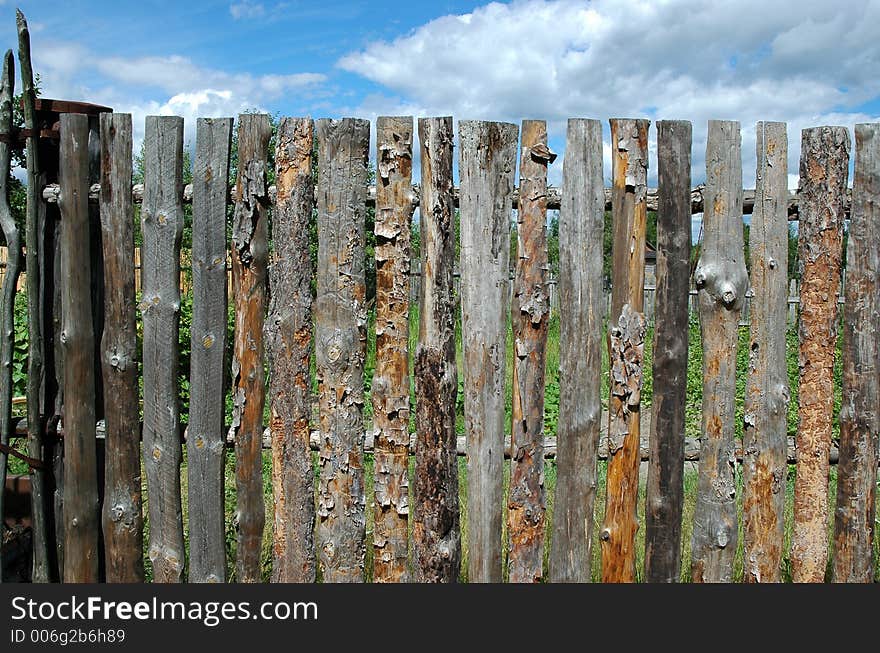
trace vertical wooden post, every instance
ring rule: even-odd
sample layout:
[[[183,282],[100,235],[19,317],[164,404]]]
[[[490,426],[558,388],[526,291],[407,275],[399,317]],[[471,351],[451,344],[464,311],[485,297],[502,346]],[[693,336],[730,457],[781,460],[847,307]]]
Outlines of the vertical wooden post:
[[[265,383],[263,329],[266,311],[268,248],[268,187],[266,179],[266,166],[271,129],[268,114],[243,114],[239,116],[238,139],[238,176],[235,189],[232,235],[232,264],[235,310],[234,350],[232,363],[233,429],[235,443],[237,504],[235,519],[237,533],[236,581],[248,583],[261,582],[260,556],[265,519],[262,474],[262,442]]]
[[[94,347],[90,293],[91,264],[88,219],[88,117],[81,114],[64,114],[61,118],[60,196],[59,201],[62,218],[62,327],[61,340],[64,351],[64,405],[63,424],[65,435],[64,470],[67,490],[64,511],[64,531],[65,561],[63,575],[64,582],[98,582],[98,536],[99,532],[95,429],[95,410]]]
[[[325,582],[362,582],[365,556],[365,498],[363,458],[363,378],[366,349],[366,321],[364,262],[369,121],[356,119],[324,120],[316,122],[318,150],[318,185],[317,189],[318,247],[317,299],[314,313],[317,375],[319,390],[320,424],[320,472],[317,513],[319,518],[316,546]]]
[[[275,505],[273,528],[273,582],[315,582],[314,523],[315,519],[314,474],[309,443],[312,402],[310,379],[310,361],[312,342],[312,285],[314,274],[309,245],[314,206],[314,182],[312,177],[313,121],[307,118],[283,118],[279,126],[275,156],[277,197],[274,214],[273,232],[275,248],[269,270],[271,303],[265,333],[270,374],[272,457],[272,482]]]
[[[468,497],[468,582],[500,582],[502,578],[501,555],[504,424],[504,393],[507,319],[509,307],[509,247],[518,129],[514,124],[476,121],[460,121],[461,288],[464,371],[464,408],[468,448],[467,465]]]
[[[455,240],[453,190],[453,122],[451,117],[420,119],[421,176],[420,220],[421,274],[419,338],[415,357],[416,435],[414,488],[413,561],[415,580],[419,582],[454,582],[458,579],[461,557],[458,493],[458,468],[455,431],[457,382],[455,342],[455,298],[453,276]]]
[[[593,519],[597,480],[597,465],[601,410],[600,389],[601,361],[601,334],[603,321],[602,252],[605,198],[603,177],[602,128],[598,120],[569,119],[567,129],[562,204],[559,216],[559,243],[560,399],[557,435],[557,477],[550,557],[550,581],[555,582],[590,582],[591,576]]]
[[[756,152],[757,156],[756,199],[750,227],[751,283],[752,287],[748,378],[747,382],[743,436],[743,500],[744,574],[746,582],[780,582],[783,548],[784,506],[787,471],[787,420],[789,396],[786,356],[788,251],[787,186],[787,139],[785,123],[759,122],[757,126]]]
[[[227,323],[226,262],[226,226],[230,153],[233,119],[229,118],[200,119],[196,129],[196,151],[193,174],[192,257],[193,308],[191,329],[190,408],[187,442],[188,505],[189,525],[189,582],[224,582],[226,577],[224,462],[225,454],[224,409],[225,350]]]
[[[104,266],[105,308],[104,329],[101,346],[105,418],[105,481],[103,517],[106,576],[107,582],[143,582],[143,525],[141,495],[139,394],[134,279],[134,260],[133,211],[131,191],[132,169],[132,123],[130,114],[104,114],[100,116],[101,146],[101,179],[100,212]]]
[[[640,458],[640,398],[645,331],[644,304],[644,266],[647,210],[647,134],[649,121],[642,119],[611,119],[612,165],[613,266],[612,301],[609,325],[610,345],[609,454],[606,485],[607,493],[605,517],[600,537],[602,544],[602,577],[604,582],[633,582],[635,578],[635,537],[637,529],[638,469]]]
[[[797,446],[798,453],[794,503],[794,521],[791,552],[792,578],[794,582],[822,582],[826,574],[828,546],[828,482],[833,413],[833,371],[839,318],[836,298],[839,292],[845,208],[844,203],[847,185],[850,143],[849,135],[845,127],[818,127],[802,130],[799,206],[799,257],[802,267],[800,299],[799,344],[799,400]]]
[[[511,424],[511,476],[508,507],[509,561],[509,582],[541,582],[542,576],[545,514],[543,455],[543,425],[547,336],[549,323],[550,307],[547,279],[549,266],[546,237],[547,167],[556,157],[548,148],[545,121],[528,120],[522,122],[519,201],[517,216],[518,253],[511,311],[514,338],[513,389]]]
[[[739,123],[731,121],[709,121],[706,159],[707,171],[703,218],[704,240],[694,277],[698,295],[703,351],[703,379],[702,424],[698,490],[695,510],[692,543],[692,577],[695,582],[731,582],[738,534],[735,494],[735,444],[734,435],[735,379],[739,316],[748,285],[743,249],[741,140]]]
[[[835,582],[873,582],[873,551],[878,453],[877,435],[880,430],[880,390],[878,374],[880,315],[877,275],[880,265],[880,123],[855,125],[855,160],[852,205],[848,238],[844,314],[843,387],[840,421],[840,445],[834,539],[833,578]]]
[[[408,468],[410,384],[409,375],[409,291],[410,223],[413,212],[412,191],[412,157],[413,121],[411,117],[399,118],[379,117],[377,123],[377,166],[375,236],[376,278],[376,363],[372,386],[375,439],[374,457],[375,501],[373,546],[374,550],[374,582],[405,582],[407,578],[408,554],[409,472]]]
[[[8,50],[4,56],[0,89],[0,225],[4,234],[7,256],[5,273],[2,277],[2,299],[0,303],[2,314],[0,325],[0,408],[0,446],[9,447],[12,425],[13,369],[12,364],[15,335],[15,319],[14,310],[16,290],[21,270],[22,246],[19,232],[12,214],[8,198],[8,180],[10,171],[11,149],[8,140],[12,130],[13,100],[15,74],[12,51]],[[0,450],[0,531],[3,531],[4,500],[7,472],[7,453]],[[0,582],[2,582],[2,568],[0,568]]]
[[[182,176],[183,119],[179,117],[146,116],[144,194],[141,216],[143,240],[143,292],[141,305],[143,325],[143,450],[147,484],[150,531],[148,555],[152,563],[154,580],[161,583],[183,581],[184,545],[181,506],[180,467],[182,454],[179,429],[178,381],[179,277],[179,252],[183,225]],[[69,492],[69,478],[65,494]]]
[[[689,121],[658,121],[657,126],[658,176],[657,251],[654,343],[653,348],[653,393],[649,464],[646,484],[645,581],[650,582],[679,582],[681,568],[681,538],[683,499],[683,480],[688,348],[688,301],[691,242],[691,207],[690,203],[692,127]]]

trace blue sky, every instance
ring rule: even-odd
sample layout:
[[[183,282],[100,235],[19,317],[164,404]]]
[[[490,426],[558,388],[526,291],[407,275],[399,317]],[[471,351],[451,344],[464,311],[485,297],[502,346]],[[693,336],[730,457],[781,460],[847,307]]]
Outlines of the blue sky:
[[[184,115],[190,141],[197,116],[235,115],[245,109],[318,117],[397,115],[437,115],[518,122],[525,118],[546,118],[553,149],[564,155],[565,122],[569,116],[602,119],[606,134],[605,178],[610,178],[610,136],[606,120],[613,116],[688,119],[694,121],[693,182],[704,180],[706,121],[715,118],[741,121],[744,186],[754,187],[756,120],[786,120],[789,134],[789,186],[796,189],[801,128],[822,124],[853,124],[880,120],[880,3],[876,0],[728,0],[525,0],[492,4],[455,0],[395,2],[270,0],[152,1],[20,0],[31,25],[35,64],[46,96],[103,103],[134,115],[137,139],[142,133],[144,115],[156,113]],[[15,48],[14,3],[0,0],[0,38]],[[551,184],[562,182],[563,155],[550,169]],[[656,180],[653,124],[649,184]]]

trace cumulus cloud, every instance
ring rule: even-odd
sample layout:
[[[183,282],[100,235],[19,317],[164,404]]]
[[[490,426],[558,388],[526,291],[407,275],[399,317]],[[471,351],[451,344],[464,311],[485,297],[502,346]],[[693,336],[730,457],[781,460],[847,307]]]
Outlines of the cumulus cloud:
[[[879,118],[858,108],[880,95],[880,79],[873,72],[880,63],[880,44],[873,29],[880,20],[880,2],[852,0],[845,11],[822,0],[744,0],[722,4],[708,0],[595,0],[590,3],[571,0],[522,0],[508,4],[491,3],[468,14],[440,17],[392,41],[376,41],[338,61],[338,66],[383,86],[387,92],[369,97],[355,112],[395,113],[403,109],[416,113],[496,120],[547,119],[552,138],[564,139],[566,118],[584,116],[606,119],[612,116],[689,119],[694,122],[694,181],[703,179],[706,125],[708,119],[733,119],[742,122],[744,162],[754,170],[754,123],[759,120],[784,120],[789,123],[790,171],[796,175],[800,128],[817,124],[845,124]],[[755,182],[747,166],[743,174],[747,184]]]
[[[229,8],[231,16],[236,20],[245,19],[249,19],[263,17],[266,13],[265,7],[262,3],[254,2],[250,0],[244,0],[241,2],[231,4]]]

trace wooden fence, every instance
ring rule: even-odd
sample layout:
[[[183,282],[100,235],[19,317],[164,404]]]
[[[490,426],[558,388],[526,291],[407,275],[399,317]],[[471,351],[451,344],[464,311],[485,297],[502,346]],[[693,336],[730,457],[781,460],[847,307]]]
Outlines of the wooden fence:
[[[229,192],[233,119],[198,119],[193,187],[182,186],[183,118],[147,117],[144,186],[131,192],[132,122],[127,114],[60,114],[57,185],[44,175],[37,153],[28,51],[23,47],[29,186],[26,236],[20,239],[0,193],[0,213],[7,242],[27,244],[30,347],[26,454],[13,452],[32,467],[34,580],[143,582],[146,553],[154,582],[259,582],[263,577],[264,532],[271,531],[271,580],[278,582],[453,582],[589,581],[596,546],[604,582],[675,582],[682,576],[683,463],[700,458],[688,577],[699,582],[731,582],[742,519],[744,581],[774,582],[782,580],[784,501],[788,464],[797,462],[790,575],[800,581],[833,581],[873,580],[878,417],[878,216],[880,125],[856,125],[854,187],[847,193],[850,137],[844,128],[817,127],[802,132],[801,189],[793,198],[786,188],[787,135],[784,123],[758,123],[756,189],[744,202],[739,122],[709,121],[706,182],[696,203],[690,179],[692,126],[683,120],[657,123],[657,162],[648,162],[648,120],[612,119],[612,171],[603,171],[601,123],[581,118],[568,121],[562,190],[547,189],[548,148],[545,123],[459,122],[459,189],[453,187],[453,119],[380,117],[376,126],[376,187],[368,188],[369,121],[284,118],[277,131],[274,190],[267,184],[270,126],[266,115],[239,116],[236,182]],[[559,418],[556,433],[544,433],[544,395],[550,301],[545,226],[553,201],[560,209],[560,268],[556,291],[560,323]],[[791,214],[800,220],[799,421],[794,453],[788,447],[786,418],[790,396],[785,350],[788,309],[787,226]],[[191,369],[188,425],[183,442],[177,372],[183,202],[193,202]],[[684,437],[690,280],[695,284],[703,348],[702,430],[697,455]],[[849,215],[836,508],[829,551],[829,465],[832,460],[833,383],[844,216]],[[653,367],[645,366],[644,239],[649,199],[658,214]],[[370,325],[365,300],[365,211],[375,205],[376,363],[371,389],[363,387]],[[3,281],[2,403],[3,473],[16,427],[10,414],[9,328],[18,266]],[[736,440],[736,358],[742,309],[748,294],[751,302],[743,441]],[[422,207],[418,340],[410,350],[410,224],[415,205]],[[607,342],[603,342],[602,228],[607,204],[613,212],[613,279]],[[647,459],[644,562],[637,565],[639,466]],[[142,202],[141,299],[136,303],[133,203]],[[705,237],[698,265],[690,271],[690,215],[703,210]],[[232,518],[225,501],[224,466],[228,439],[234,448],[236,501]],[[9,134],[11,55],[0,88],[0,136]],[[653,378],[652,416],[643,435],[640,394],[648,374]],[[456,204],[461,212],[460,293],[453,281]],[[746,272],[741,215],[751,209],[751,279]],[[508,277],[512,208],[517,207],[518,256]],[[270,448],[272,502],[265,510],[263,446]],[[456,437],[457,379],[463,378],[464,439]],[[225,360],[228,302],[235,312],[231,370]],[[505,424],[506,366],[512,365],[512,420]],[[602,348],[608,347],[610,393],[602,397]],[[593,525],[598,481],[604,476],[602,523]],[[555,496],[545,495],[545,465],[556,466]],[[411,179],[417,129],[421,166],[416,193]],[[456,356],[456,311],[460,301],[462,358]],[[47,224],[49,199],[57,201],[59,225]],[[312,421],[312,368],[317,386],[318,423]],[[658,189],[648,189],[646,169],[657,164]],[[513,359],[505,357],[508,317],[513,329]],[[234,560],[227,560],[226,532],[235,533]],[[232,401],[232,425],[223,424],[227,389]],[[310,234],[317,232],[317,267],[311,265]],[[0,138],[0,166],[8,163],[8,138]],[[372,424],[364,420],[365,393],[372,399]],[[459,479],[458,454],[467,454],[466,476]],[[51,307],[58,305],[62,322],[53,329]],[[180,485],[184,446],[186,490]]]

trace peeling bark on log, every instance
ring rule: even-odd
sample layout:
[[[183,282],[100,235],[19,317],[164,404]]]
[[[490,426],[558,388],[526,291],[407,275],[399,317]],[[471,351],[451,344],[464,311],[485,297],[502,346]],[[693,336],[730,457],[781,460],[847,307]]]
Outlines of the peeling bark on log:
[[[366,349],[366,322],[364,260],[365,238],[365,204],[370,122],[358,119],[324,120],[316,122],[318,159],[317,213],[318,217],[318,256],[317,299],[314,312],[317,378],[318,382],[321,441],[316,543],[324,582],[363,582],[365,553],[364,429],[363,424],[364,385],[363,378]]]
[[[635,537],[638,526],[636,515],[638,495],[638,459],[640,435],[640,399],[645,329],[643,310],[644,296],[644,257],[647,213],[646,208],[648,154],[647,137],[649,121],[641,119],[611,119],[613,183],[613,277],[610,321],[610,342],[609,453],[605,518],[600,536],[602,544],[602,577],[604,582],[633,582],[635,578]]]
[[[880,123],[855,125],[855,158],[852,211],[848,238],[844,313],[843,386],[840,420],[840,460],[838,471],[834,540],[833,582],[870,582],[874,580],[873,547],[875,527],[875,506],[877,489],[878,437],[880,430],[880,390],[878,374],[880,315],[877,276],[880,266]]]
[[[780,582],[783,551],[784,507],[787,473],[786,448],[789,393],[786,357],[788,249],[788,226],[786,214],[787,178],[787,136],[785,123],[759,122],[757,126],[756,152],[757,158],[756,195],[759,199],[752,216],[750,234],[751,278],[749,368],[746,391],[743,436],[743,500],[744,574],[746,582]]]
[[[798,457],[794,502],[794,520],[791,554],[793,582],[823,582],[826,572],[828,548],[828,460],[831,443],[833,411],[833,369],[838,329],[838,308],[835,299],[839,290],[844,222],[843,199],[847,183],[850,143],[848,132],[844,127],[819,127],[802,130],[800,182],[803,197],[799,235],[799,258],[802,268],[800,298],[799,347],[799,400],[797,446]]]
[[[100,211],[104,265],[105,315],[101,351],[105,416],[105,475],[103,517],[104,546],[107,582],[133,583],[144,581],[142,497],[140,451],[140,428],[134,266],[133,206],[127,189],[132,179],[132,129],[131,114],[107,114],[100,116],[101,144],[101,189]]]
[[[413,211],[411,198],[413,122],[411,117],[391,118],[379,117],[377,123],[377,171],[375,228],[376,288],[376,363],[372,386],[375,439],[374,459],[375,497],[373,547],[373,582],[407,582],[409,493],[408,462],[410,389],[408,348],[409,327],[410,223]]]
[[[455,430],[457,383],[455,340],[455,297],[453,279],[455,240],[452,182],[453,176],[453,129],[451,117],[419,119],[422,200],[420,216],[422,264],[419,337],[415,359],[416,430],[414,492],[413,555],[414,580],[418,582],[454,582],[458,579],[461,560],[461,538],[459,521],[457,443]]]
[[[521,200],[517,216],[518,252],[511,310],[514,342],[512,413],[511,418],[512,451],[508,508],[509,562],[509,582],[540,582],[542,577],[545,513],[543,455],[543,422],[545,387],[546,345],[550,313],[547,277],[549,268],[546,235],[547,167],[556,157],[547,147],[546,122],[528,120],[522,122],[522,141],[520,163],[520,180]]]
[[[691,243],[691,225],[690,204],[692,125],[686,121],[658,121],[657,126],[659,208],[657,219],[656,307],[653,349],[653,392],[649,463],[646,489],[645,578],[647,582],[679,582],[681,568],[681,536],[683,501],[683,472],[685,452],[685,415],[688,350],[688,298]]]
[[[601,416],[600,382],[601,368],[601,338],[604,297],[602,289],[602,236],[604,220],[602,130],[598,120],[570,119],[568,123],[563,183],[564,199],[559,218],[559,270],[560,366],[559,373],[560,401],[556,444],[558,448],[557,473],[549,571],[551,582],[589,582],[591,578],[593,516],[597,482],[597,461]]]
[[[233,119],[229,118],[204,119],[199,118],[196,131],[196,153],[193,174],[194,187],[192,229],[192,273],[193,307],[191,332],[190,407],[187,446],[189,539],[190,545],[189,582],[226,582],[224,461],[225,456],[224,408],[225,349],[227,324],[226,221],[228,204],[226,190],[229,168]]]
[[[8,198],[8,181],[10,170],[11,153],[9,144],[0,137],[0,221],[7,249],[7,259],[0,303],[2,314],[0,325],[0,418],[0,444],[9,447],[12,432],[13,358],[15,317],[14,313],[15,295],[21,269],[22,249],[21,239],[12,214]],[[8,137],[12,130],[12,105],[15,79],[13,55],[11,49],[4,55],[0,93],[0,136]],[[4,504],[8,455],[0,451],[0,536],[3,532]],[[0,582],[2,582],[2,568],[0,568]]]
[[[42,418],[44,374],[50,372],[44,368],[43,307],[44,281],[41,274],[46,256],[46,234],[45,213],[41,209],[42,204],[39,194],[40,181],[46,181],[41,174],[35,107],[36,96],[31,58],[29,29],[24,15],[16,9],[16,17],[19,47],[20,76],[22,81],[22,105],[25,128],[31,131],[25,142],[27,158],[25,265],[27,271],[28,323],[28,372],[27,393],[28,419],[28,454],[31,458],[43,460],[43,441],[44,423]],[[52,523],[47,484],[47,475],[43,470],[31,469],[31,504],[33,549],[32,582],[49,582],[51,562],[49,528]],[[60,525],[61,515],[55,516]]]
[[[63,114],[61,118],[60,181],[62,192],[60,206],[62,217],[62,327],[61,339],[64,353],[64,404],[63,421],[65,432],[64,476],[67,482],[64,510],[64,582],[98,582],[98,542],[99,532],[95,426],[94,341],[90,295],[90,279],[91,275],[87,193],[88,183],[88,118],[81,114]]]
[[[241,114],[239,118],[238,141],[238,176],[235,193],[232,233],[232,264],[235,310],[234,348],[232,365],[233,429],[235,439],[237,504],[235,519],[237,535],[236,582],[255,583],[261,580],[260,556],[265,519],[265,509],[263,496],[261,438],[266,389],[265,384],[263,329],[266,311],[268,248],[268,203],[266,173],[268,145],[271,134],[270,118],[265,114]]]
[[[147,484],[150,531],[148,554],[153,566],[154,580],[160,583],[182,582],[185,556],[182,519],[180,472],[182,453],[179,436],[178,357],[178,339],[180,304],[180,243],[183,226],[183,209],[181,201],[182,173],[183,118],[148,116],[146,120],[145,143],[145,194],[141,217],[143,238],[142,262],[143,378],[143,453]]]
[[[467,475],[468,489],[468,581],[477,583],[502,582],[502,487],[506,330],[509,305],[509,246],[518,128],[514,124],[476,121],[460,121],[461,237],[460,249],[465,428],[468,439]]]
[[[703,220],[704,240],[694,278],[698,291],[700,322],[703,347],[703,384],[701,446],[698,487],[692,541],[692,577],[695,582],[731,582],[738,532],[735,493],[735,442],[734,435],[736,358],[739,316],[748,286],[748,279],[744,261],[742,216],[740,212],[742,181],[740,123],[729,121],[709,121],[706,160],[707,164],[706,209]]]
[[[274,252],[269,270],[271,303],[265,333],[270,375],[272,462],[272,482],[275,505],[273,528],[273,582],[291,582],[310,583],[315,581],[314,525],[315,515],[314,474],[309,440],[312,399],[310,383],[310,359],[312,343],[312,282],[314,274],[309,248],[309,234],[314,206],[314,184],[312,176],[313,120],[306,118],[283,118],[279,126],[275,156],[276,176],[279,192],[274,214],[273,228]]]

